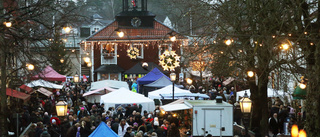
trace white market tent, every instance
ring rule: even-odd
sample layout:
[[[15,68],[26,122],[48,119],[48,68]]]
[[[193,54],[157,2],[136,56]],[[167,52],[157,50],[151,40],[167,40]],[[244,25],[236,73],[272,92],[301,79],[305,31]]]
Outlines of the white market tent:
[[[128,89],[129,89],[127,82],[114,80],[103,80],[101,81],[92,82],[91,84],[91,88],[90,86],[89,92],[84,93],[83,95],[87,100],[88,102],[93,103],[99,103],[102,95],[103,95],[111,91],[113,91],[122,87]],[[104,92],[104,90],[105,88],[107,92]]]
[[[100,103],[104,103],[104,106],[106,110],[110,107],[115,107],[116,104],[134,104],[134,103],[143,105],[142,106],[142,112],[145,110],[149,112],[155,110],[155,106],[154,101],[138,93],[133,92],[128,89],[124,88],[119,88],[121,89],[116,90],[102,96],[101,95]]]
[[[32,81],[29,83],[25,84],[26,86],[31,87],[43,87],[55,89],[61,89],[64,87],[61,85],[56,84],[40,79],[38,80]]]
[[[107,87],[103,87],[103,88],[98,89],[87,92],[83,94],[83,97],[85,97],[87,101],[87,102],[92,103],[99,103],[100,101],[101,96],[108,93],[117,90],[112,88]]]
[[[189,71],[190,74],[194,76],[200,77],[201,74],[203,78],[210,77],[212,77],[212,75],[211,71],[202,71],[202,75],[200,72],[201,71],[191,71],[193,70]]]
[[[167,98],[160,95],[165,94],[171,94],[171,96],[173,91],[172,85],[169,85],[165,87],[160,89],[156,90],[153,91],[148,93],[148,97],[151,99],[161,99],[165,98],[165,99]],[[181,89],[177,87],[174,87],[174,95],[178,94],[182,95],[180,94],[185,93],[187,94],[192,93],[188,90]],[[174,97],[177,99],[178,99],[178,97]]]
[[[124,81],[110,80],[104,80],[100,81],[92,82],[91,85],[90,91],[103,88],[107,87],[115,89],[119,89],[123,87],[124,88],[129,89],[128,83]]]
[[[285,96],[283,95],[287,96],[287,93],[285,93],[281,90],[277,90],[270,88],[268,88],[267,91],[267,96],[270,97],[276,97]],[[246,91],[248,93],[246,94],[250,97],[251,94],[250,89],[246,89],[248,90],[238,91],[236,94],[236,99],[238,102],[239,98],[239,97],[243,97]]]
[[[166,111],[173,111],[182,110],[189,109],[192,107],[185,105],[187,104],[184,104],[185,99],[179,99],[175,101],[165,105],[159,107],[163,110]]]

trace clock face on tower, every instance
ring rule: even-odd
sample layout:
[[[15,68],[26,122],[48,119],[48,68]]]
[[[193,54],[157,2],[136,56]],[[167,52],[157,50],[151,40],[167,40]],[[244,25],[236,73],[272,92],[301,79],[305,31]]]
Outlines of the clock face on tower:
[[[139,27],[141,24],[141,19],[137,17],[135,17],[131,19],[131,25],[134,27]]]

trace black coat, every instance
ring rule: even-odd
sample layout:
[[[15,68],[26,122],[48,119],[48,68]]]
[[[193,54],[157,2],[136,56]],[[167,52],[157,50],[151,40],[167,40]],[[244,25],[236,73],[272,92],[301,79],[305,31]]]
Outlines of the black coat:
[[[125,137],[131,137],[130,133],[126,132],[124,136]]]
[[[269,125],[270,129],[271,130],[273,134],[275,134],[279,133],[279,122],[278,118],[277,120],[273,117],[271,117],[269,121]]]
[[[112,124],[111,128],[114,132],[118,134],[118,131],[119,123],[116,122]]]
[[[61,137],[67,137],[66,134],[68,130],[71,126],[69,122],[70,121],[64,121],[61,125],[61,129],[62,133],[61,131]]]
[[[43,120],[43,124],[49,125],[50,123],[50,117],[48,115],[44,115]]]
[[[48,129],[48,131],[51,136],[52,137],[60,137],[61,133],[61,130],[59,126],[55,125],[51,125]]]

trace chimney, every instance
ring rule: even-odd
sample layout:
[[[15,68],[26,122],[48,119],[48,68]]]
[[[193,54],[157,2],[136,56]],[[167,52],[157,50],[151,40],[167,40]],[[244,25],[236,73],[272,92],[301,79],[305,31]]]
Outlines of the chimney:
[[[217,96],[216,99],[216,103],[222,103],[223,98],[221,96]]]

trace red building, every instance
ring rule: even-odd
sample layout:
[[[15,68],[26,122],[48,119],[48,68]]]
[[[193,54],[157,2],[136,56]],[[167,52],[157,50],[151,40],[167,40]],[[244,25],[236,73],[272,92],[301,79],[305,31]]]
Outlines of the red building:
[[[143,62],[148,62],[149,67],[144,69],[151,70],[154,66],[159,68],[159,56],[167,49],[176,51],[177,55],[181,55],[182,47],[183,45],[187,44],[187,38],[178,34],[178,33],[155,19],[155,15],[148,11],[147,10],[147,0],[123,0],[123,11],[115,17],[115,20],[86,39],[86,42],[81,45],[83,50],[91,50],[92,69],[94,73],[94,80],[111,79],[122,80],[125,78],[133,78],[142,77],[147,71],[141,71],[133,72],[127,73],[125,72],[134,66]],[[176,37],[176,41],[170,41],[169,37]],[[176,69],[175,73],[179,73],[180,69]],[[130,52],[133,56],[129,57]],[[122,37],[118,34],[123,34]]]

